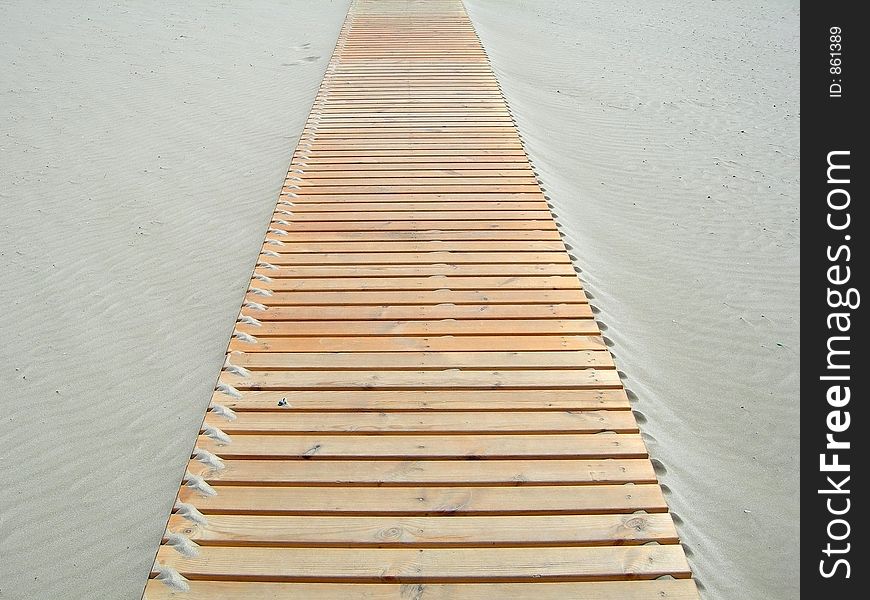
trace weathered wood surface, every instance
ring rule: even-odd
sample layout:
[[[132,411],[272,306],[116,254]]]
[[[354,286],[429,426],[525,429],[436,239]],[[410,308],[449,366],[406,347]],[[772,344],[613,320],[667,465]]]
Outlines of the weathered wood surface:
[[[215,392],[214,401],[237,412],[235,421],[213,411],[206,415],[188,471],[205,479],[213,495],[183,484],[178,499],[202,512],[204,523],[173,513],[166,531],[184,535],[200,545],[198,556],[184,556],[170,545],[161,546],[156,560],[189,579],[189,600],[293,599],[320,600],[370,599],[482,600],[491,598],[697,600],[697,590],[625,392],[483,50],[459,0],[355,0],[292,162],[241,313],[258,321],[241,320],[229,345],[231,363],[242,370],[221,373],[220,382],[238,390],[238,398]],[[145,592],[151,600],[176,597],[169,587],[152,579]],[[221,457],[218,466],[203,451]]]

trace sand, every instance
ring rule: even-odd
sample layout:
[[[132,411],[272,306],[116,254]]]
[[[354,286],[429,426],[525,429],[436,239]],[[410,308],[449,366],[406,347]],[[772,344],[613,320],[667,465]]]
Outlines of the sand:
[[[0,395],[3,409],[0,424],[0,598],[139,599],[194,438],[223,360],[224,351],[286,169],[335,42],[349,1],[169,2],[54,2],[0,3],[0,305]]]
[[[798,1],[587,0],[583,2],[467,0],[466,5],[489,54],[530,153],[582,271],[627,386],[636,394],[636,409],[652,455],[661,463],[661,476],[695,572],[708,599],[792,599],[798,597],[799,541],[798,463],[799,380],[799,14]]]
[[[335,40],[348,2],[197,2],[63,3],[0,4],[0,302],[2,419],[0,423],[0,598],[138,598],[220,364],[278,189]],[[468,5],[594,301],[636,407],[706,598],[793,598],[798,596],[798,246],[798,2],[589,0],[582,2],[469,0]]]

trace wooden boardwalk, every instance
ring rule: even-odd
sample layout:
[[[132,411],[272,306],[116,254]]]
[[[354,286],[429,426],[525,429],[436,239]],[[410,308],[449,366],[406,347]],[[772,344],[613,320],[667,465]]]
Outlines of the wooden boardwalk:
[[[160,547],[156,561],[189,579],[190,591],[176,594],[160,581],[149,580],[145,598],[351,600],[481,600],[490,598],[581,599],[697,599],[697,590],[625,393],[482,48],[459,0],[357,0],[351,8],[292,164],[242,313],[262,322],[239,323],[229,359],[243,370],[225,370],[220,380],[241,392],[238,399],[216,392],[214,401],[237,411],[235,421],[209,411],[196,446],[224,460],[219,470],[193,457],[188,472],[205,479],[214,496],[183,484],[178,499],[203,512],[206,523],[173,513],[166,531],[186,535],[200,546],[197,556],[185,556],[168,543]]]

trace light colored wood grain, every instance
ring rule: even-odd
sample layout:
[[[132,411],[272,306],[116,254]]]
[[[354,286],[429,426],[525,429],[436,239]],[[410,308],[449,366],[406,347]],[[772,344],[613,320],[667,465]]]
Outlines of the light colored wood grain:
[[[362,337],[382,337],[458,335],[600,335],[597,323],[590,319],[507,319],[503,320],[489,319],[441,319],[430,321],[268,321],[258,326],[241,324],[236,329],[261,337],[357,336]]]
[[[442,289],[463,290],[492,290],[517,289],[530,290],[581,289],[580,283],[576,276],[569,275],[559,276],[471,276],[432,275],[428,276],[385,277],[381,276],[368,277],[277,279],[263,286],[272,291],[327,291],[331,290],[348,291],[381,290],[438,290]]]
[[[306,548],[270,548],[203,546],[199,557],[187,558],[164,546],[158,553],[158,560],[190,578],[239,579],[270,581],[342,581],[373,582],[568,581],[599,579],[652,579],[664,575],[687,577],[691,574],[681,547],[673,545],[646,546],[533,548],[370,549],[318,548],[316,552]]]
[[[387,212],[394,211],[398,208],[408,211],[483,211],[493,210],[498,211],[544,211],[549,210],[544,200],[533,202],[524,202],[489,200],[483,200],[478,202],[408,202],[398,205],[394,202],[354,202],[350,201],[334,202],[317,202],[297,203],[292,206],[292,214],[331,212],[339,213],[356,212]],[[287,220],[288,215],[280,213],[275,215],[274,219]],[[278,210],[288,208],[285,206]]]
[[[409,253],[468,253],[509,252],[514,254],[535,253],[547,253],[566,250],[561,241],[512,241],[508,240],[494,241],[449,241],[436,240],[420,241],[384,241],[372,242],[368,241],[320,242],[313,241],[303,242],[294,239],[273,250],[281,256],[269,258],[279,261],[295,254],[369,254],[390,253],[395,255]]]
[[[404,321],[446,319],[536,319],[540,318],[563,319],[588,319],[594,317],[589,304],[479,305],[434,304],[436,305],[362,306],[345,305],[333,306],[276,306],[257,312],[256,316],[260,321],[349,320],[400,320]]]
[[[439,305],[444,304],[467,305],[486,305],[523,304],[528,305],[569,304],[586,304],[588,300],[581,289],[539,289],[532,292],[525,290],[461,290],[438,288],[439,289],[416,291],[364,290],[332,292],[276,292],[266,300],[269,307],[330,305],[337,306],[370,306]],[[264,298],[249,293],[247,298],[255,302]]]
[[[365,231],[464,231],[470,232],[496,230],[501,231],[513,230],[556,231],[555,223],[547,218],[539,220],[462,220],[458,221],[438,220],[410,220],[388,221],[383,220],[354,222],[338,221],[316,221],[291,223],[281,227],[295,238],[296,232]],[[328,190],[337,188],[317,188],[318,193],[329,194]],[[377,192],[378,189],[393,190],[397,188],[372,188],[371,192]],[[473,191],[473,186],[468,186],[469,190]],[[280,239],[274,238],[270,235],[267,239]],[[433,191],[440,188],[432,187]]]
[[[233,339],[228,348],[234,352],[239,351],[252,353],[267,352],[381,352],[385,351],[400,352],[442,351],[557,351],[592,350],[606,348],[601,336],[587,335],[529,335],[515,336],[495,335],[444,335],[436,337],[418,336],[339,337],[261,337],[255,345]]]
[[[189,468],[192,473],[205,475],[211,483],[226,485],[282,485],[389,486],[452,485],[465,487],[479,485],[491,486],[558,485],[645,483],[656,483],[656,476],[650,461],[645,459],[543,459],[487,460],[485,470],[477,460],[382,460],[370,461],[348,460],[227,460],[224,470],[212,471],[195,461],[190,462]]]
[[[538,370],[463,370],[455,369],[433,370],[365,370],[319,371],[305,370],[293,371],[287,370],[253,371],[248,378],[225,373],[220,380],[241,389],[321,389],[453,389],[584,389],[619,388],[621,384],[618,374],[612,369],[589,369]]]
[[[349,265],[384,264],[389,265],[412,264],[520,264],[526,263],[545,264],[571,264],[565,252],[487,252],[483,251],[469,252],[445,251],[432,251],[430,252],[374,252],[285,254],[270,261],[272,264],[300,266],[305,265]]]
[[[697,587],[692,579],[681,580],[590,582],[575,583],[443,584],[384,584],[294,583],[193,581],[189,592],[174,594],[166,586],[154,581],[148,583],[146,600],[166,600],[170,598],[193,600],[300,600],[407,600],[411,598],[424,598],[428,600],[490,600],[498,598],[532,598],[542,600],[698,600]]]
[[[357,390],[349,391],[337,390],[295,391],[291,394],[279,391],[243,391],[239,399],[216,393],[212,399],[217,403],[227,405],[238,410],[286,410],[291,412],[306,411],[467,411],[526,411],[559,410],[581,411],[586,410],[621,410],[629,408],[629,401],[624,389],[608,389],[576,390],[537,390],[532,394],[524,390],[405,390]],[[285,400],[283,408],[278,403]]]
[[[621,433],[637,433],[637,425],[631,411],[599,411],[493,412],[363,412],[341,413],[337,412],[301,413],[291,411],[277,412],[240,412],[232,422],[213,414],[206,415],[205,424],[220,428],[229,434],[277,433],[286,434],[359,434],[382,435],[463,434],[467,435],[526,434],[594,433],[609,431]]]
[[[545,220],[551,218],[550,212],[544,210],[534,211],[502,211],[496,210],[462,211],[453,209],[438,211],[416,211],[364,212],[296,212],[284,218],[292,223],[342,221],[360,222],[367,221],[418,221],[509,220]],[[326,188],[332,188],[341,185],[356,185],[353,180],[327,180],[330,185]],[[360,180],[365,182],[364,186],[375,185],[392,185],[388,180]],[[310,192],[318,193],[323,187],[311,187],[299,192],[304,194]],[[414,185],[413,180],[405,180],[401,178],[396,178],[397,182],[408,182],[401,185]],[[421,183],[417,185],[441,185],[436,183]],[[386,183],[375,183],[379,181]]]
[[[463,370],[518,369],[562,369],[600,367],[613,367],[610,353],[602,351],[567,351],[563,352],[433,352],[397,353],[393,352],[371,353],[281,353],[241,354],[232,356],[232,363],[256,370],[324,370],[333,371],[356,370],[417,370],[459,368]]]
[[[230,444],[216,442],[203,434],[196,445],[218,454],[223,458],[238,460],[351,460],[361,459],[374,460],[391,459],[446,460],[453,459],[476,460],[628,458],[641,458],[647,455],[643,441],[638,434],[603,433],[599,434],[523,435],[495,434],[483,436],[455,435],[431,435],[379,436],[350,434],[341,436],[304,434],[292,435],[242,434],[233,436]]]
[[[448,230],[435,227],[429,229],[399,230],[379,230],[369,229],[357,231],[294,231],[292,237],[288,235],[281,239],[270,236],[266,239],[277,239],[283,246],[269,246],[268,249],[282,249],[294,243],[305,242],[353,242],[357,241],[370,242],[393,241],[419,242],[434,241],[444,243],[448,243],[454,240],[474,242],[479,241],[561,241],[559,234],[555,228],[549,229],[516,230],[508,229],[454,229]]]
[[[667,506],[659,486],[652,484],[610,485],[481,487],[328,487],[232,486],[216,485],[216,496],[204,496],[184,487],[179,494],[181,501],[193,503],[204,514],[343,515],[403,515],[407,516],[569,514],[628,514],[638,511],[654,513],[666,512]]]
[[[575,273],[571,264],[531,264],[527,263],[507,264],[449,264],[445,263],[408,265],[404,264],[385,265],[381,264],[370,264],[356,265],[351,263],[342,265],[277,265],[278,269],[265,269],[258,267],[256,272],[276,280],[284,279],[361,277],[382,277],[386,278],[440,276],[563,276],[574,277]]]
[[[679,540],[669,513],[629,515],[481,516],[400,517],[209,515],[207,524],[199,525],[177,516],[170,519],[168,530],[182,533],[200,544],[213,546],[324,547],[478,547],[495,546],[499,547],[633,545],[655,541],[662,544],[674,544]]]

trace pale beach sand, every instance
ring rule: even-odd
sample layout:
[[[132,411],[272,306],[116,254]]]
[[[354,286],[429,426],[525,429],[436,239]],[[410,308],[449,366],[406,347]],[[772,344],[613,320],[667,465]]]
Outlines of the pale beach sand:
[[[349,2],[260,1],[254,2],[24,2],[0,4],[0,277],[0,396],[3,405],[0,426],[0,599],[139,599],[199,424],[224,357],[224,351],[293,150],[332,51]]]
[[[139,598],[198,427],[220,368],[227,342],[292,152],[335,42],[349,0],[225,2],[64,2],[0,4],[0,302],[0,409],[0,598]],[[706,599],[789,599],[798,597],[799,235],[798,184],[798,3],[794,1],[583,1],[468,0],[469,9],[590,291],[637,410]]]
[[[582,2],[469,0],[465,3],[490,57],[529,151],[591,293],[627,386],[637,395],[636,408],[651,454],[664,468],[660,476],[705,598],[750,600],[791,599],[799,597],[799,254],[799,10],[797,1],[586,0]]]

